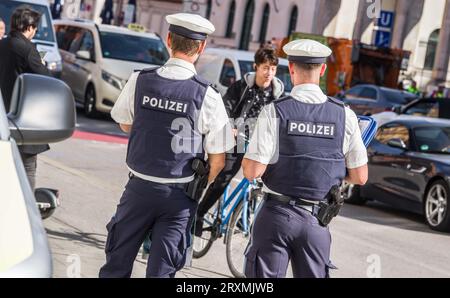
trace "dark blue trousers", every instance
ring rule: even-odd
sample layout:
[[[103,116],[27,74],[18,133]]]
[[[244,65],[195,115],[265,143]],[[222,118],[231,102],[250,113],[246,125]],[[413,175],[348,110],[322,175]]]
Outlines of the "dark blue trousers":
[[[329,277],[329,269],[334,267],[330,261],[331,236],[327,228],[320,226],[317,219],[308,211],[300,207],[272,200],[265,200],[255,219],[252,232],[251,240],[245,254],[246,258],[244,271],[247,278],[285,278],[289,260],[291,262],[294,278],[322,278]]]
[[[184,184],[176,185],[167,185],[146,181],[133,176],[129,181],[117,207],[117,211],[107,226],[108,234],[105,250],[106,256],[106,264],[100,269],[99,277],[103,278],[122,277],[130,277],[134,261],[145,238],[151,230],[151,244],[146,273],[146,277],[154,277],[158,278],[175,277],[176,272],[184,267],[186,260],[186,252],[190,243],[191,229],[194,220],[197,207],[197,203],[186,196],[184,192]]]

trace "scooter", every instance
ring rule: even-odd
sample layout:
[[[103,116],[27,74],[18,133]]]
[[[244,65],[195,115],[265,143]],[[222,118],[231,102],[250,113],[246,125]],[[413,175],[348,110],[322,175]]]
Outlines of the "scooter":
[[[60,206],[59,193],[59,191],[54,189],[44,188],[39,188],[35,190],[35,196],[36,200],[41,216],[43,220],[48,218],[53,215],[53,214],[58,206]]]

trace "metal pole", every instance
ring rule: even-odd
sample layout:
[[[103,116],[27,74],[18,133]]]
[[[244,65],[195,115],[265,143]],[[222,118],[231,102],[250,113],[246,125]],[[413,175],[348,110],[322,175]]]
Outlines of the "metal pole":
[[[440,31],[439,40],[438,46],[435,58],[434,68],[432,77],[432,81],[435,83],[445,82],[448,74],[449,60],[450,44],[449,46],[450,38],[450,0],[446,0],[443,19],[442,24]]]
[[[123,0],[118,0],[117,8],[116,8],[114,20],[115,25],[119,26],[120,25],[119,22],[119,18],[123,8]]]

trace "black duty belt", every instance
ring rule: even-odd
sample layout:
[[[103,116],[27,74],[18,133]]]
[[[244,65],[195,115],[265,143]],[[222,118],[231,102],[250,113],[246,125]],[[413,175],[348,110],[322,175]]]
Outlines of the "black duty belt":
[[[299,198],[295,198],[288,196],[272,194],[268,194],[267,198],[295,206],[299,207],[310,212],[315,217],[316,217],[319,223],[323,227],[327,227],[332,220],[334,218],[338,215],[340,210],[344,203],[341,191],[339,185],[334,185],[331,189],[328,195],[327,194],[328,199],[326,201],[314,202],[307,201],[303,199]]]
[[[319,201],[318,203],[314,203],[306,201],[300,198],[295,198],[288,196],[272,194],[273,193],[268,193],[267,195],[267,199],[272,200],[274,200],[282,203],[289,204],[293,206],[297,206],[302,208],[312,213],[314,213],[314,209],[318,208]]]

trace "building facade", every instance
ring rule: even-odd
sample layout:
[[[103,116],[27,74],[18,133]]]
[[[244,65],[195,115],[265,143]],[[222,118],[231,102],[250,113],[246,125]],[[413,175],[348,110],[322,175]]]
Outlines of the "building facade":
[[[148,0],[136,0],[136,21],[164,37],[167,33],[168,26],[164,20],[165,15],[182,11],[198,13],[210,19],[216,27],[216,31],[209,41],[211,46],[241,49],[254,51],[265,41],[287,37],[293,32],[312,33],[331,37],[353,39],[369,44],[383,45],[395,48],[402,48],[412,52],[410,59],[408,71],[403,74],[406,78],[414,79],[422,89],[444,82],[450,87],[449,57],[450,53],[450,0],[166,0],[162,1]],[[105,0],[84,0],[92,3],[97,15]],[[129,0],[114,0],[115,11],[127,4]]]
[[[449,68],[450,44],[450,0],[383,0],[378,2],[374,0],[262,0],[223,0],[221,1],[212,1],[211,18],[217,29],[212,41],[215,46],[222,46],[235,48],[255,50],[264,41],[288,36],[292,31],[316,34],[338,38],[356,39],[368,44],[383,44],[383,38],[387,39],[385,46],[402,49],[412,51],[408,71],[403,74],[405,78],[414,79],[422,89],[445,82],[450,88],[450,72]],[[379,23],[386,20],[385,26]]]

